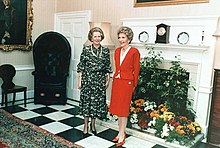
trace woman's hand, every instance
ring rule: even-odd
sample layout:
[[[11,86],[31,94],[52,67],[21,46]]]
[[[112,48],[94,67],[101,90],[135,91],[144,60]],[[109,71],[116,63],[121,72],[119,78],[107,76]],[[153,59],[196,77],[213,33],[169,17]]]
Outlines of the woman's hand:
[[[78,89],[81,89],[81,85],[82,73],[80,71],[78,74]]]
[[[106,75],[106,90],[108,88],[110,79],[110,74],[108,72]]]
[[[136,89],[137,88],[133,87],[133,95],[136,95]]]

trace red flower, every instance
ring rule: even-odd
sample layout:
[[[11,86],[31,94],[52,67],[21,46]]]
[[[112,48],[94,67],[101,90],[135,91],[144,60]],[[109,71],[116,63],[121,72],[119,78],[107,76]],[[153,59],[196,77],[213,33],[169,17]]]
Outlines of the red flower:
[[[173,120],[175,119],[170,119],[172,120],[169,120],[169,124],[172,126],[176,127],[180,125],[180,122]]]
[[[141,127],[143,129],[147,129],[148,127],[148,120],[149,116],[145,114],[144,114],[139,118],[138,123],[139,127]]]

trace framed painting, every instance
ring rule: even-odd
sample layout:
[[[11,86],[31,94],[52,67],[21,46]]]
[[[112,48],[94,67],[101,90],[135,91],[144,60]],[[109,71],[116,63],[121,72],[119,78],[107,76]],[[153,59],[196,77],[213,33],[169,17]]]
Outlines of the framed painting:
[[[187,4],[200,3],[206,3],[210,1],[208,0],[135,0],[134,5],[134,7],[141,7],[156,6],[171,5]]]
[[[11,51],[15,50],[30,51],[32,46],[32,28],[33,20],[32,1],[34,0],[0,0],[0,49],[4,51]]]

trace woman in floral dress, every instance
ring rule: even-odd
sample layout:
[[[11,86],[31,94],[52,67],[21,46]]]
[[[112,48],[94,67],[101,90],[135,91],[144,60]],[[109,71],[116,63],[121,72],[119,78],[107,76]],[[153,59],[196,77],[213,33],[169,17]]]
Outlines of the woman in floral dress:
[[[91,117],[91,122],[90,127],[93,134],[96,135],[95,122],[95,118],[102,118],[106,115],[107,111],[106,102],[106,90],[109,84],[109,77],[110,79],[109,73],[111,73],[110,53],[108,48],[102,46],[100,43],[104,38],[104,34],[100,27],[95,27],[90,30],[88,34],[88,38],[92,43],[92,44],[83,48],[80,58],[80,62],[77,66],[78,78],[78,89],[80,89],[80,113],[84,118],[84,124],[83,135],[84,137],[88,136],[88,125],[89,117]]]

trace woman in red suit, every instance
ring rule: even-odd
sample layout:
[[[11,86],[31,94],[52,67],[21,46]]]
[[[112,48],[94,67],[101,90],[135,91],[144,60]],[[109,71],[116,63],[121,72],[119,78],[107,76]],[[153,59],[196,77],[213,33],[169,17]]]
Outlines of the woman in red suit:
[[[138,82],[138,79],[140,67],[140,54],[137,48],[132,47],[129,45],[131,42],[133,38],[133,31],[128,27],[124,27],[124,26],[119,29],[119,30],[117,34],[120,45],[115,51],[114,57],[115,59],[115,65],[116,69],[113,78],[112,90],[110,106],[110,112],[113,114],[118,116],[119,133],[118,134],[113,140],[116,144],[117,147],[121,146],[125,143],[126,135],[125,131],[127,123],[127,119],[129,114],[130,103],[132,98],[132,95]]]

